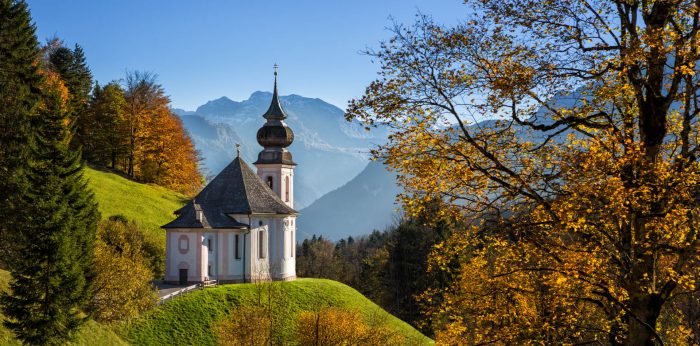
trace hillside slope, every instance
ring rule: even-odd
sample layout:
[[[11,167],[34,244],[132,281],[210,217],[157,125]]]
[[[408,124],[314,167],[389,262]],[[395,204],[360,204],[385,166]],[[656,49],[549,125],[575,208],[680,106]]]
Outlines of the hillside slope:
[[[120,214],[136,222],[148,233],[164,237],[164,231],[159,228],[176,217],[173,212],[183,206],[187,197],[181,194],[159,186],[135,182],[115,174],[86,167],[85,174],[90,188],[94,191],[102,218],[106,218],[110,216]]]
[[[216,338],[211,327],[226,318],[231,308],[237,305],[251,305],[257,302],[257,288],[255,284],[233,284],[193,292],[178,298],[144,314],[131,325],[126,333],[129,341],[136,345],[168,345],[183,344],[216,345]],[[387,325],[415,344],[432,344],[430,340],[406,323],[391,315],[352,288],[338,282],[322,279],[299,279],[294,281],[278,283],[284,295],[280,298],[283,305],[279,310],[287,312],[282,332],[286,337],[294,334],[296,316],[299,312],[329,306],[352,309],[357,309],[364,318],[379,316],[386,319]]]

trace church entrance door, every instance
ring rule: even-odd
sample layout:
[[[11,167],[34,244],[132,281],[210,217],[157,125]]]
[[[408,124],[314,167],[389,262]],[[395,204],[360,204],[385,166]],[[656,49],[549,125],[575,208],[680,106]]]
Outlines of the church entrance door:
[[[186,285],[188,280],[187,279],[187,269],[179,269],[179,284],[182,285]]]

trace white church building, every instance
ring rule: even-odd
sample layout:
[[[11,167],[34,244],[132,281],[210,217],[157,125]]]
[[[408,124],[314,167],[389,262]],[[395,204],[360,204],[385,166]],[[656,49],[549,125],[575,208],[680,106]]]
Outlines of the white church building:
[[[166,258],[165,282],[183,284],[213,280],[221,282],[247,282],[263,280],[295,280],[296,215],[293,199],[294,163],[287,147],[293,143],[294,134],[284,121],[287,117],[279,101],[277,87],[277,73],[275,69],[274,93],[269,108],[263,117],[267,120],[257,133],[257,141],[263,148],[254,164],[257,174],[239,155],[211,181],[193,200],[175,212],[178,218],[161,227],[166,230]]]

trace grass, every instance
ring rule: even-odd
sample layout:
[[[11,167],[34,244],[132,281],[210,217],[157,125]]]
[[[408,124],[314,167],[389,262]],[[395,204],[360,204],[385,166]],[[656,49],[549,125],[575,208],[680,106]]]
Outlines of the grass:
[[[103,218],[115,215],[122,215],[130,220],[134,220],[142,229],[151,234],[164,237],[165,232],[160,227],[175,218],[173,212],[182,207],[187,199],[184,195],[156,185],[137,183],[116,174],[102,171],[87,167],[84,172],[89,185],[93,190],[99,206],[99,210]]]
[[[179,344],[216,345],[216,337],[212,329],[214,325],[226,318],[231,308],[238,305],[248,305],[257,304],[258,296],[258,287],[254,284],[233,284],[193,292],[178,298],[144,314],[127,327],[125,333],[128,340],[136,345],[162,345]],[[282,305],[279,309],[284,317],[280,331],[287,340],[291,340],[295,330],[296,315],[301,311],[317,309],[326,306],[331,306],[350,309],[357,309],[366,320],[380,318],[392,329],[418,344],[432,344],[432,341],[406,323],[393,316],[352,288],[336,281],[321,279],[298,279],[294,281],[274,283],[282,294],[278,301]]]

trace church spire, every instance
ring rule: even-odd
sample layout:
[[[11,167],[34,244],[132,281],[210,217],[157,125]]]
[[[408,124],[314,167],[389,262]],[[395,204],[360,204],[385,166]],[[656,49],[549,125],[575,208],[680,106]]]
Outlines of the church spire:
[[[277,85],[277,71],[279,65],[275,64],[274,69],[274,88],[271,103],[267,111],[263,116],[267,122],[257,131],[257,142],[265,148],[260,152],[256,164],[283,164],[294,165],[291,154],[286,148],[290,146],[295,138],[293,132],[284,121],[287,117],[280,103]]]
[[[276,63],[274,66],[274,87],[272,99],[271,103],[267,111],[263,116],[266,120],[283,120],[287,118],[286,114],[282,108],[279,100],[277,84],[278,66]]]

